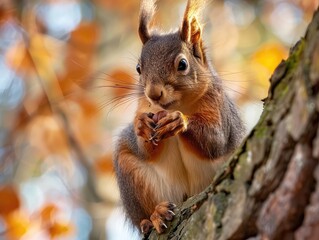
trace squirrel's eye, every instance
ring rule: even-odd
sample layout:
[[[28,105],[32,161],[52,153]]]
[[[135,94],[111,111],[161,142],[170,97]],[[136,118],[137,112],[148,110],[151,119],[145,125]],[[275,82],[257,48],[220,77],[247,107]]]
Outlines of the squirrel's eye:
[[[188,67],[188,63],[186,59],[184,58],[182,59],[181,59],[178,65],[178,66],[177,70],[180,71],[185,71]]]
[[[139,73],[137,74],[141,74],[141,69],[140,64],[137,64],[136,67],[136,71]]]

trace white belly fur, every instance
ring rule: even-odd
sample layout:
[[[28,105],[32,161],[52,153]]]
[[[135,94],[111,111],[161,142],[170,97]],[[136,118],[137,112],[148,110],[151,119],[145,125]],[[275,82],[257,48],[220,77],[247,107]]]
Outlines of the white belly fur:
[[[210,184],[214,177],[217,169],[220,164],[222,159],[211,160],[207,159],[201,159],[197,156],[188,150],[179,137],[172,137],[166,140],[164,148],[159,157],[150,163],[151,171],[146,171],[148,181],[152,188],[152,189],[156,189],[156,194],[158,197],[158,202],[165,201],[171,201],[175,203],[181,203],[185,194],[189,197],[202,191]]]

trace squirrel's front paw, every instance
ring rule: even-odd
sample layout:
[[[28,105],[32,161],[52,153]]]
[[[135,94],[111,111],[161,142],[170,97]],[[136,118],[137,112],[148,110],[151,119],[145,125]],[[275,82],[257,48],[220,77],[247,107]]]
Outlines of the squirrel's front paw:
[[[172,211],[176,208],[176,205],[170,202],[162,202],[156,206],[154,211],[150,218],[150,220],[146,219],[142,220],[140,224],[141,230],[143,234],[147,233],[154,227],[159,234],[164,232],[167,227],[166,222],[168,221],[172,221],[175,215],[176,214]]]
[[[181,132],[185,131],[187,128],[188,121],[185,115],[178,111],[175,111],[171,113],[169,113],[165,111],[161,111],[157,113],[151,118],[156,122],[156,126],[154,129],[155,133],[152,136],[151,140],[155,141],[156,143],[163,139],[176,135]]]
[[[145,141],[150,141],[152,137],[155,133],[154,129],[156,126],[156,125],[153,119],[152,119],[154,115],[153,113],[143,113],[136,119],[135,124],[135,130],[137,135],[145,139]]]

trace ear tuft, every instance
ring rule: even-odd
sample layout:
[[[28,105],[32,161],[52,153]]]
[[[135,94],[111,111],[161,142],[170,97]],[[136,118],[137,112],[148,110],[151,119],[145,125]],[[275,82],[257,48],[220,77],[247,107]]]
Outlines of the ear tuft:
[[[181,39],[186,42],[188,42],[194,44],[199,43],[200,40],[201,42],[201,26],[198,20],[201,10],[205,4],[204,1],[194,0],[188,0],[188,1],[184,15],[181,32]]]
[[[202,60],[203,63],[206,63],[206,59],[204,51],[202,44],[202,28],[200,23],[199,22],[199,16],[201,12],[201,11],[205,5],[205,0],[188,0],[188,1],[184,15],[182,26],[181,30],[180,31],[181,40],[192,45],[193,51],[193,55],[198,58]]]
[[[140,38],[143,44],[145,44],[150,38],[149,25],[154,15],[155,11],[155,6],[156,0],[142,0],[141,3],[139,21],[139,28],[138,30]]]

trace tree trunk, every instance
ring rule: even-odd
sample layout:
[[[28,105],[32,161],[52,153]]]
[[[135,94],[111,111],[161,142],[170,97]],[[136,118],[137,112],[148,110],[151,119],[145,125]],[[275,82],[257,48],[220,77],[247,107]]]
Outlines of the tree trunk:
[[[319,110],[319,11],[317,10],[304,38],[299,41],[292,50],[288,59],[280,63],[270,80],[271,84],[262,115],[259,122],[238,150],[225,166],[209,187],[203,192],[187,200],[180,208],[166,233],[159,236],[153,231],[146,239],[220,239],[319,239]]]

